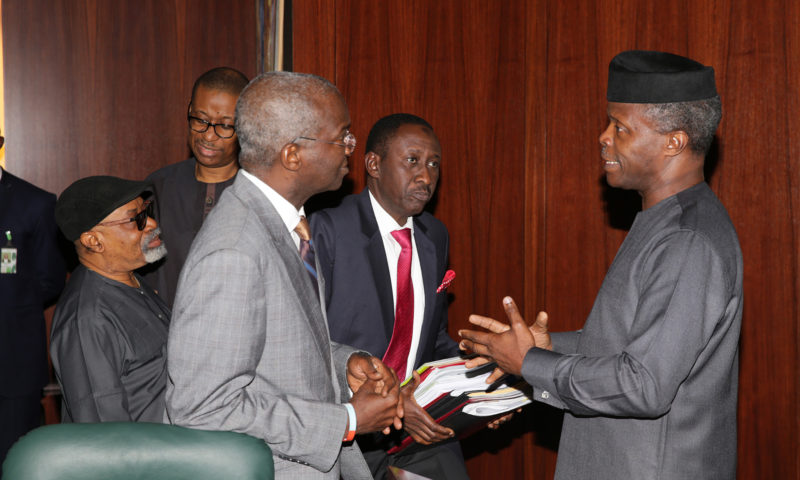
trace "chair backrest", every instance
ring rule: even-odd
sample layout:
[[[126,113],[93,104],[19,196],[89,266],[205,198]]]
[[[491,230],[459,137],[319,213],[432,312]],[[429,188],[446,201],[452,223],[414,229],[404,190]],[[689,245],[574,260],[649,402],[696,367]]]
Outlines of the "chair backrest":
[[[62,424],[40,427],[25,435],[11,448],[4,463],[2,480],[153,480],[160,479],[181,480],[229,479],[244,480],[271,480],[275,474],[271,449],[261,440],[241,433],[195,430],[166,424],[110,422],[89,424]]]

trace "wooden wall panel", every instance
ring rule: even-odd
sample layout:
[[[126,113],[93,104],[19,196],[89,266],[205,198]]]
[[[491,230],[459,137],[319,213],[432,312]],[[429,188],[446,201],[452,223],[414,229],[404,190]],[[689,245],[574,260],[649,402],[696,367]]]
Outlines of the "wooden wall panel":
[[[796,200],[797,190],[791,186],[798,174],[798,159],[788,148],[798,140],[789,136],[789,120],[798,113],[788,109],[790,101],[797,96],[797,84],[788,83],[787,66],[796,65],[798,56],[787,53],[785,35],[796,26],[787,22],[785,6],[793,2],[732,2],[730,13],[730,33],[725,61],[724,122],[720,135],[722,147],[716,183],[738,230],[745,260],[745,319],[742,327],[739,423],[739,472],[742,478],[797,478],[798,432],[797,428],[798,374],[797,350],[798,324],[796,285],[798,272],[796,268],[798,211],[789,208]]]
[[[188,156],[185,114],[193,82],[198,75],[211,68],[222,65],[233,66],[251,77],[256,73],[257,49],[255,3],[243,0],[223,3],[209,0],[192,1],[180,0],[168,1],[27,0],[4,2],[3,19],[6,107],[7,169],[57,194],[75,179],[92,174],[111,174],[131,178],[141,178],[161,166],[182,160]]]
[[[442,140],[445,157],[436,214],[446,222],[453,237],[451,261],[459,275],[451,308],[451,334],[464,324],[470,311],[501,315],[498,299],[505,294],[517,296],[530,318],[539,309],[548,309],[554,331],[581,327],[605,273],[639,207],[639,195],[606,188],[600,164],[598,137],[605,125],[605,90],[608,61],[624,49],[659,49],[687,55],[715,67],[724,110],[723,121],[708,160],[709,183],[728,208],[739,233],[745,260],[745,308],[741,347],[739,430],[739,478],[800,478],[800,407],[798,401],[800,362],[797,300],[800,296],[798,214],[800,210],[800,132],[798,88],[800,84],[800,6],[788,0],[680,0],[658,4],[644,0],[576,0],[490,3],[468,2],[330,0],[322,17],[311,0],[294,0],[294,28],[336,24],[335,33],[314,36],[315,45],[294,34],[295,71],[336,72],[332,80],[345,92],[359,139],[377,116],[406,108],[431,120]],[[464,442],[472,478],[552,478],[561,416],[550,408],[535,405],[498,433],[488,433]],[[357,191],[364,183],[359,157],[350,181]],[[320,65],[319,52],[329,53],[332,44],[336,55]]]
[[[777,255],[773,263],[790,269],[791,275],[788,279],[791,290],[788,300],[778,306],[777,322],[784,326],[786,337],[777,337],[770,331],[770,341],[782,350],[781,361],[788,364],[786,378],[778,379],[785,387],[788,397],[784,405],[788,407],[780,426],[771,425],[766,429],[760,430],[757,437],[745,440],[740,434],[740,451],[758,447],[758,442],[768,442],[770,448],[774,440],[787,444],[780,451],[782,456],[772,459],[773,463],[780,464],[787,473],[786,478],[800,478],[800,456],[796,455],[800,448],[800,344],[798,304],[800,300],[800,237],[797,216],[800,211],[800,118],[797,114],[800,109],[800,29],[795,28],[800,22],[800,3],[787,1],[784,7],[782,31],[785,39],[786,77],[777,81],[783,90],[773,98],[773,103],[786,105],[782,117],[777,117],[781,122],[784,118],[787,125],[786,138],[780,139],[789,161],[787,184],[789,198],[788,207],[791,212],[792,237],[790,245],[784,245],[782,255]],[[758,335],[763,327],[771,324],[775,320],[761,314],[761,305],[757,303],[751,311],[752,326],[747,325],[747,336]],[[741,478],[754,477],[759,474],[757,462],[752,460],[740,463]],[[745,414],[745,407],[740,412],[740,425],[759,422],[759,415]],[[780,431],[780,437],[776,440],[767,437]],[[750,356],[743,358],[743,366],[752,361]],[[747,380],[753,377],[754,373],[747,373]],[[770,372],[765,378],[774,378]],[[740,385],[740,393],[744,390]]]

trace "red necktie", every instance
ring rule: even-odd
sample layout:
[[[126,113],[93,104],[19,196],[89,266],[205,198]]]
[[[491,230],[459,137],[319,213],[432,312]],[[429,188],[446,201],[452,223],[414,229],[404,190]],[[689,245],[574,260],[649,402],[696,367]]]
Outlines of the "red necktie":
[[[394,369],[400,379],[404,379],[406,374],[406,367],[408,360],[413,331],[414,301],[414,296],[411,278],[411,263],[412,255],[411,232],[409,227],[391,232],[396,241],[400,244],[401,248],[397,266],[397,290],[395,320],[391,340],[383,359],[384,363]]]

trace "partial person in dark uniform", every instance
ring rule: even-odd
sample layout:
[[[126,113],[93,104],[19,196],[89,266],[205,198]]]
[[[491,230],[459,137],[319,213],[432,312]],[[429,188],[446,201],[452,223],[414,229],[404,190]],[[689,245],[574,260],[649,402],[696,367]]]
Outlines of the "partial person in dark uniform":
[[[42,416],[41,401],[42,389],[48,382],[46,339],[44,308],[54,302],[64,286],[65,268],[58,246],[57,229],[54,218],[55,196],[19,178],[0,168],[0,247],[3,251],[0,266],[0,465],[12,444],[21,436],[41,424]],[[0,147],[5,140],[0,135]]]
[[[346,197],[339,207],[323,210],[311,216],[315,250],[326,285],[325,302],[331,339],[368,351],[396,370],[398,377],[406,378],[423,363],[459,355],[458,345],[447,333],[447,292],[437,290],[446,272],[449,237],[445,225],[423,209],[433,196],[438,182],[442,155],[440,143],[430,124],[418,116],[400,113],[383,117],[371,128],[366,145],[365,162],[368,186],[361,193]],[[416,453],[387,455],[386,450],[393,445],[384,436],[360,435],[357,440],[376,479],[386,478],[388,465],[400,467],[414,473],[439,480],[451,480],[468,478],[461,450],[452,430],[438,424],[414,400],[415,380],[404,386],[404,428],[418,443],[434,445]],[[403,293],[403,283],[410,284],[410,293]]]
[[[174,301],[179,275],[187,256],[192,242],[209,212],[215,206],[224,190],[232,184],[239,167],[238,162],[239,146],[234,124],[236,103],[240,93],[248,83],[247,77],[236,69],[220,67],[206,72],[197,79],[194,85],[187,115],[188,122],[189,146],[193,154],[191,158],[159,169],[148,176],[146,180],[153,184],[156,199],[154,213],[158,223],[164,225],[162,236],[170,248],[169,255],[160,262],[144,267],[141,272],[171,308]]]
[[[95,422],[118,421],[162,422],[165,409],[166,367],[166,348],[170,310],[163,301],[134,270],[144,265],[157,261],[167,253],[159,236],[160,230],[151,215],[150,191],[152,187],[149,183],[97,175],[76,181],[61,194],[56,205],[56,221],[67,239],[74,243],[80,264],[74,271],[56,307],[51,336],[51,354],[55,371],[63,393],[62,422]]]

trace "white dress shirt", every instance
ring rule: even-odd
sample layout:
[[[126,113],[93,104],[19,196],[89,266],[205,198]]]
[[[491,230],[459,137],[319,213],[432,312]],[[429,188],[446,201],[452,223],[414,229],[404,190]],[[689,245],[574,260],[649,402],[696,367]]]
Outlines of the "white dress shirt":
[[[387,213],[369,191],[369,197],[383,243],[392,286],[393,302],[396,312],[397,292],[397,264],[402,248],[390,232],[408,227],[411,231],[412,254],[411,267],[411,278],[414,296],[413,333],[405,372],[397,372],[398,376],[404,379],[411,375],[416,357],[424,317],[425,299],[422,273],[415,240],[415,231],[412,217],[408,217],[405,225],[400,225]]]
[[[244,177],[251,181],[266,197],[274,207],[289,231],[295,244],[299,253],[300,237],[294,230],[300,221],[300,215],[305,216],[304,207],[302,205],[298,211],[292,204],[264,182],[255,176],[242,169],[240,170]]]

